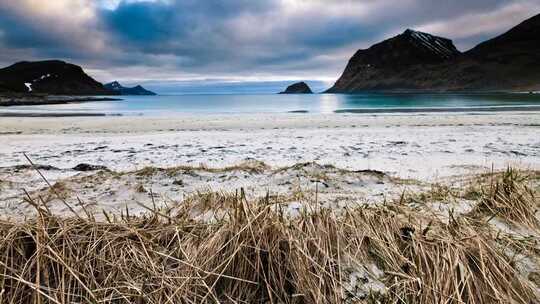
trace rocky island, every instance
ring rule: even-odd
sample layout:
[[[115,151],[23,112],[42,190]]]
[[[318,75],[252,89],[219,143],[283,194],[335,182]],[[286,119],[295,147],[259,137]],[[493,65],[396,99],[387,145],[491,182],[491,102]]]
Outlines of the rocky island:
[[[297,82],[287,87],[285,91],[278,93],[281,94],[311,94],[313,93],[309,86],[304,82]]]

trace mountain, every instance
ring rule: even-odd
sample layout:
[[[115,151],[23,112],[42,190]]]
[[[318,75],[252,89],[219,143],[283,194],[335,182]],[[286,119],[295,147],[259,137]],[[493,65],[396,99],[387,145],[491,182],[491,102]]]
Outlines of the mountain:
[[[115,81],[104,85],[106,86],[104,87],[115,92],[116,92],[120,95],[158,95],[155,93],[147,90],[142,87],[142,86],[138,85],[134,87],[126,87],[122,86],[119,82]]]
[[[540,14],[539,14],[523,22],[501,35],[485,42],[481,43],[466,53],[470,56],[489,61],[500,61],[506,59],[513,59],[534,53],[536,59],[540,58],[540,54],[537,52],[540,48]]]
[[[309,86],[304,82],[297,82],[287,87],[285,91],[278,93],[281,94],[311,94],[313,93]]]
[[[0,92],[17,93],[39,93],[55,95],[111,95],[115,93],[104,88],[102,84],[98,82],[86,74],[80,66],[79,66],[56,60],[49,61],[27,62],[19,62],[5,68],[0,69]]]
[[[499,87],[508,88],[509,90],[530,91],[536,91],[540,89],[540,14],[535,16],[521,23],[502,35],[481,43],[472,49],[466,52],[464,57],[459,63],[462,70],[467,69],[472,70],[467,80],[472,87],[482,87],[493,90]]]
[[[540,86],[540,15],[536,15],[503,34],[483,43],[464,53],[458,51],[451,40],[418,31],[408,30],[397,36],[376,44],[365,50],[358,50],[350,60],[342,75],[328,92],[333,93],[346,93],[366,91],[517,91],[538,90]]]

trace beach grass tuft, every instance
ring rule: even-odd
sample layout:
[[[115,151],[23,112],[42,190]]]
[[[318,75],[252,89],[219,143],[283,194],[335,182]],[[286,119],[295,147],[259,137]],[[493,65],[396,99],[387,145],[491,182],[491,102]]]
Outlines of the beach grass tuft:
[[[533,229],[540,229],[540,220],[539,215],[540,207],[536,191],[526,182],[532,178],[529,175],[512,168],[508,168],[507,170],[501,173],[492,175],[474,191],[479,201],[479,203],[474,211],[480,214],[485,214],[489,216],[488,222],[497,217],[501,217],[509,223],[516,225],[523,225]]]
[[[338,210],[321,207],[317,200],[306,195],[302,209],[292,217],[286,212],[287,202],[283,197],[267,195],[258,199],[248,199],[241,189],[233,193],[202,192],[188,197],[180,204],[170,207],[142,206],[149,211],[141,215],[131,215],[127,209],[119,215],[103,212],[106,220],[98,221],[92,216],[59,217],[53,214],[37,200],[27,199],[38,210],[36,218],[20,221],[0,221],[0,303],[536,303],[539,297],[535,271],[524,275],[513,257],[508,254],[508,248],[535,248],[536,240],[512,238],[492,230],[489,225],[479,225],[478,214],[495,214],[507,220],[533,228],[537,227],[533,217],[538,204],[538,197],[518,172],[510,169],[505,173],[493,176],[493,183],[479,187],[476,210],[445,222],[418,212],[401,201],[369,206],[351,206]],[[520,252],[539,258],[533,249]]]

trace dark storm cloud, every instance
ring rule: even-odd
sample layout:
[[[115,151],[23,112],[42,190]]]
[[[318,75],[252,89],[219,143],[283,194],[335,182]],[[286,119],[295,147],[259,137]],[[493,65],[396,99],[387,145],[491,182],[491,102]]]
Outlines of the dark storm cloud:
[[[171,39],[172,36],[189,30],[187,26],[188,23],[184,15],[178,14],[166,4],[160,3],[146,3],[125,4],[121,4],[113,11],[106,11],[102,12],[102,17],[108,31],[115,34],[123,42],[141,44],[141,46]]]
[[[115,10],[102,10],[100,16],[106,30],[123,49],[153,55],[176,56],[179,67],[190,71],[217,72],[233,73],[237,71],[252,72],[263,69],[273,72],[279,71],[285,65],[298,64],[302,61],[310,61],[312,57],[325,51],[337,49],[363,39],[372,39],[385,29],[386,25],[374,25],[364,24],[360,19],[333,17],[298,15],[286,16],[286,20],[280,20],[278,1],[190,1],[177,1],[170,3],[156,2],[121,3]],[[172,62],[163,62],[169,66]],[[146,60],[142,55],[141,60]]]
[[[119,38],[123,42],[134,44],[143,49],[156,43],[161,45],[165,44],[164,52],[168,51],[167,46],[171,44],[176,45],[174,42],[193,37],[196,33],[200,39],[205,40],[204,34],[213,36],[227,34],[222,32],[223,22],[244,13],[253,12],[264,9],[270,9],[272,2],[256,1],[200,1],[187,0],[170,2],[157,1],[153,2],[122,2],[113,10],[100,9],[99,16],[105,26],[105,30]],[[190,41],[196,44],[198,41]]]
[[[69,46],[70,42],[65,40],[61,35],[54,35],[47,31],[47,29],[38,23],[22,21],[19,16],[8,11],[0,7],[0,30],[2,34],[0,36],[0,45],[15,49],[38,49],[48,56],[53,55],[51,56],[57,55],[61,56],[66,54],[66,47]]]
[[[0,3],[0,50],[38,58],[55,57],[74,60],[95,70],[109,70],[114,78],[134,78],[134,72],[146,71],[146,78],[157,78],[167,73],[167,78],[173,78],[177,75],[204,75],[220,77],[262,74],[266,77],[286,75],[314,75],[318,77],[335,77],[355,50],[396,34],[407,28],[421,28],[454,39],[460,48],[466,48],[503,31],[516,22],[539,12],[540,0],[429,1],[425,0],[380,1],[266,0],[212,0],[208,1],[192,0],[115,0],[52,0],[36,7],[33,0],[22,0],[15,4]],[[0,60],[7,61],[5,54]]]
[[[2,39],[5,44],[13,47],[22,48],[37,47],[47,49],[53,47],[57,44],[57,37],[48,35],[44,32],[40,32],[36,24],[28,23],[19,22],[19,21],[17,16],[11,15],[4,10],[0,10],[0,16],[3,16],[0,20],[0,27],[3,31]]]
[[[91,0],[63,0],[39,1],[32,0],[0,1],[0,49],[3,53],[0,57],[1,63],[9,63],[20,60],[30,60],[38,58],[63,58],[78,59],[84,61],[93,56],[95,52],[101,50],[104,35],[97,30],[98,21],[94,17],[94,6],[90,5]]]
[[[177,62],[188,69],[237,57],[242,46],[234,39],[234,33],[229,31],[227,22],[244,14],[256,14],[272,9],[274,3],[261,1],[194,1],[188,0],[186,1],[162,2],[122,2],[113,10],[100,10],[99,15],[105,30],[116,43],[118,47],[131,51],[155,55],[171,55],[179,57]]]

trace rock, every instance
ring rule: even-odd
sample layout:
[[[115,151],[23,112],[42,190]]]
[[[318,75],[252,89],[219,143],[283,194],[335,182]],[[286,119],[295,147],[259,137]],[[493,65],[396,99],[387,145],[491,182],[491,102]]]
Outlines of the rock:
[[[406,30],[401,34],[374,45],[364,50],[358,50],[350,60],[344,72],[328,93],[349,93],[371,91],[474,91],[478,92],[493,91],[537,91],[540,87],[540,19],[540,15],[536,15],[503,34],[495,38],[480,44],[467,52],[461,53],[456,49],[451,40],[412,30]]]
[[[104,85],[104,87],[112,91],[116,92],[120,95],[157,95],[156,93],[149,91],[142,87],[143,86],[138,85],[134,87],[126,87],[122,86],[119,82],[115,81]]]
[[[0,92],[41,94],[62,95],[114,95],[115,93],[106,89],[103,85],[86,74],[80,66],[56,60],[48,60],[50,61],[26,62],[19,62],[5,68],[0,69]]]
[[[33,165],[17,165],[12,167],[12,169],[16,172],[18,172],[22,170],[41,170],[45,171],[50,170],[60,170],[59,168],[49,165],[44,165],[37,164]]]
[[[106,170],[107,170],[107,167],[98,165],[92,165],[84,163],[81,163],[72,168],[72,170],[77,171],[85,172],[89,171]]]
[[[311,94],[313,93],[309,86],[304,82],[297,82],[299,83],[295,83],[287,87],[285,91],[279,93],[282,94]]]

